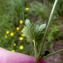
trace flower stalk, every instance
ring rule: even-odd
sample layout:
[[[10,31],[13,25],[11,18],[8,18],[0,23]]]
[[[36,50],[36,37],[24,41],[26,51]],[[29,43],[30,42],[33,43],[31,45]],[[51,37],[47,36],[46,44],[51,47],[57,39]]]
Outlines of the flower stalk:
[[[43,48],[45,44],[46,35],[48,30],[48,28],[50,24],[54,11],[57,4],[58,0],[54,0],[56,1],[54,2],[52,10],[49,18],[48,22],[44,35],[44,37],[41,44],[40,49],[38,55],[38,59],[37,57],[36,63],[38,63],[40,56],[43,51]]]

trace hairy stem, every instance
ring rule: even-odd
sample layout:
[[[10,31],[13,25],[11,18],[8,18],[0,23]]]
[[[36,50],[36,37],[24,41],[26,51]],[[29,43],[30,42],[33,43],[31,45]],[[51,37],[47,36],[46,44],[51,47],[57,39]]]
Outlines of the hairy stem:
[[[38,56],[37,61],[36,63],[38,63],[40,56],[43,51],[43,48],[45,44],[45,41],[48,28],[52,18],[56,5],[58,1],[59,0],[55,0],[51,13],[49,18],[47,26],[45,32],[43,40],[41,44]]]
[[[37,52],[36,47],[35,40],[33,40],[34,45],[34,49],[35,59],[36,59]]]

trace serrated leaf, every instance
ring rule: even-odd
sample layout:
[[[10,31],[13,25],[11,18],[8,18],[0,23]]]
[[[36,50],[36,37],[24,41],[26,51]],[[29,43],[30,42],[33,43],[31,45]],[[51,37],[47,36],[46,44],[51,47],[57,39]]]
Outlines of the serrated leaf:
[[[39,25],[34,23],[30,23],[30,20],[26,20],[25,24],[26,24],[24,28],[26,29],[22,32],[24,33],[26,38],[27,38],[28,42],[32,42],[34,40],[37,42],[41,41],[43,36],[43,32],[42,32],[44,28],[45,30],[46,24]]]
[[[45,30],[46,24],[43,24],[39,26],[39,31],[42,31],[44,28]]]

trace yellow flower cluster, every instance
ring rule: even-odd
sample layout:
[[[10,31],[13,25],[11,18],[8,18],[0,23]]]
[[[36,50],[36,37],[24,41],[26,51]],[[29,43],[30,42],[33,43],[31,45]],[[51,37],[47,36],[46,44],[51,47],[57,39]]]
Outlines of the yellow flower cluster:
[[[23,50],[24,48],[23,44],[22,46],[21,44],[19,47],[20,50]],[[12,50],[12,52],[15,52],[15,50]]]
[[[13,37],[14,35],[14,33],[12,31],[11,33],[8,31],[6,31],[7,36],[6,34],[4,37],[4,38],[8,38],[8,34],[10,33],[10,36]]]
[[[14,32],[9,32],[7,29],[6,33],[5,38],[9,38],[7,37],[9,36],[13,37],[15,35]],[[24,39],[25,35],[22,33],[21,32],[21,37],[17,38],[21,41]],[[19,47],[20,50],[23,50],[25,48],[23,47],[25,46],[21,45]],[[22,24],[24,23],[23,20],[20,20],[19,23]],[[16,30],[19,31],[20,29],[20,27],[16,27]],[[15,43],[13,45],[14,47],[18,44]],[[28,8],[24,9],[27,11],[30,9]],[[12,52],[16,52],[15,51],[13,48]],[[25,29],[23,27],[23,29],[21,31]],[[9,34],[9,35],[8,36],[8,34]]]

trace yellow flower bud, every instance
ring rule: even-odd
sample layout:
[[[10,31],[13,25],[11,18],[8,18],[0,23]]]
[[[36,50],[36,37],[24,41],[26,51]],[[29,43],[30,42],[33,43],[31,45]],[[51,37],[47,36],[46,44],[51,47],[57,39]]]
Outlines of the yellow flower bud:
[[[22,41],[23,39],[23,37],[19,37],[19,40]]]
[[[16,46],[16,43],[12,44],[15,46]]]
[[[6,31],[6,34],[9,34],[9,31]]]
[[[20,20],[20,24],[23,24],[23,20]]]
[[[24,35],[26,34],[21,34],[22,37],[26,36]]]
[[[15,50],[12,50],[12,52],[15,52]]]
[[[11,31],[10,36],[13,37],[14,35],[13,31],[12,33]]]
[[[25,8],[26,11],[30,11],[29,10],[28,6],[27,8]]]
[[[23,45],[22,45],[19,47],[22,51],[24,49]]]
[[[5,36],[5,38],[8,38],[8,36]]]
[[[17,27],[16,30],[19,30],[21,28]]]

